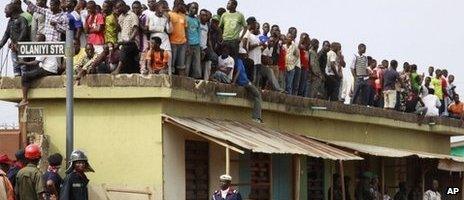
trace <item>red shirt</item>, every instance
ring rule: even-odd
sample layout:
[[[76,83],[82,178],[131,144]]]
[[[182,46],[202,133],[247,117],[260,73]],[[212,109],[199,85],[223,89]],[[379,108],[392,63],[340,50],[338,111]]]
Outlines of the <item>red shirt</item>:
[[[286,52],[284,48],[280,48],[279,56],[278,61],[279,71],[286,71],[286,59],[285,61],[286,56]]]
[[[444,96],[447,97],[448,97],[447,90],[446,91],[447,85],[448,84],[446,79],[443,75],[441,78],[442,84],[442,89],[444,93]]]
[[[302,70],[309,70],[310,66],[309,65],[309,53],[305,50],[300,49],[300,59]]]
[[[94,15],[89,15],[86,20],[86,23],[89,29],[95,29],[99,24],[102,28],[105,25],[104,18],[102,14],[98,13]],[[88,43],[92,44],[93,45],[103,45],[105,40],[104,37],[104,31],[102,30],[103,31],[90,33],[88,35],[88,40],[87,38]]]

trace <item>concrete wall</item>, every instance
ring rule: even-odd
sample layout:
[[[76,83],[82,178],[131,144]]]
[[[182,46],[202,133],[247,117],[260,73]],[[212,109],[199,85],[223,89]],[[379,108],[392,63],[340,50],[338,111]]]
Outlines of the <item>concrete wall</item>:
[[[164,199],[168,200],[171,199],[186,199],[185,168],[185,137],[184,133],[177,132],[182,130],[177,129],[171,125],[163,125],[163,163],[164,169],[163,173],[164,179]]]
[[[85,151],[90,159],[90,163],[97,172],[88,174],[92,199],[103,199],[101,184],[107,184],[117,186],[146,187],[155,188],[155,199],[162,199],[162,182],[163,178],[162,169],[161,107],[160,102],[145,100],[82,100],[76,99],[74,108],[75,116],[75,149],[81,149]],[[65,155],[65,101],[46,100],[44,101],[32,101],[31,107],[43,107],[45,133],[50,136],[50,153],[58,152]]]

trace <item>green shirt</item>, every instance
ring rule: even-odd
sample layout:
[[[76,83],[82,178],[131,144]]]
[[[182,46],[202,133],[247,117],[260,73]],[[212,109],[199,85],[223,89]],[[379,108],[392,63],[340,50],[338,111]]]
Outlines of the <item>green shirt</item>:
[[[39,170],[36,165],[32,164],[28,164],[28,165],[19,171],[16,177],[16,179],[15,192],[17,197],[22,200],[38,200],[40,195],[45,192],[44,185],[42,178],[42,174]]]
[[[434,94],[441,100],[443,100],[443,96],[444,96],[442,88],[442,83],[441,79],[438,79],[434,77],[433,79],[432,77],[431,84],[434,88],[435,93]]]
[[[114,14],[110,14],[105,17],[105,29],[104,33],[105,39],[105,43],[112,42],[110,43],[116,44],[118,39],[118,35],[117,28],[118,23],[117,19]]]
[[[247,25],[245,20],[244,15],[239,12],[229,13],[231,12],[225,12],[221,17],[219,26],[223,29],[223,40],[235,40],[239,39],[242,28],[246,28]]]
[[[419,92],[419,91],[421,88],[421,81],[419,75],[415,72],[413,73],[411,73],[411,77],[410,77],[412,88],[415,92]]]
[[[33,17],[29,12],[24,12],[19,15],[23,17],[27,20],[28,23],[28,26],[31,26]]]

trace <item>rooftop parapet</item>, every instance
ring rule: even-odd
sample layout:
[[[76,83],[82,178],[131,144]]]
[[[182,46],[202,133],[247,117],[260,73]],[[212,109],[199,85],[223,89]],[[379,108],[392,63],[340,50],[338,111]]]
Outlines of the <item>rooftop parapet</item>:
[[[234,85],[203,81],[178,76],[156,75],[145,76],[137,74],[127,75],[123,74],[114,76],[106,74],[102,75],[89,75],[82,80],[80,85],[75,87],[75,99],[91,99],[146,98],[170,98],[185,101],[191,101],[235,106],[248,107],[249,103],[245,89]],[[346,105],[340,102],[332,102],[320,99],[307,98],[270,91],[262,91],[263,110],[298,115],[302,115],[339,120],[350,121],[419,130],[452,135],[464,135],[464,128],[460,120],[443,117],[426,117],[422,124],[418,124],[418,116],[414,114],[357,105]],[[33,85],[30,96],[31,102],[35,99],[56,99],[65,98],[65,76],[49,76],[37,81]],[[21,82],[20,78],[0,77],[0,100],[18,102],[21,98]],[[219,93],[229,93],[236,94],[229,97],[216,94]]]

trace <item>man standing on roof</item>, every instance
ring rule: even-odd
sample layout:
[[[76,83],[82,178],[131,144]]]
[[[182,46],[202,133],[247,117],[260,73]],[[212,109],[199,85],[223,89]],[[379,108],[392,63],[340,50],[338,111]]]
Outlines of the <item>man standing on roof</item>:
[[[239,192],[231,187],[231,183],[232,177],[229,175],[221,175],[220,177],[220,181],[221,185],[219,190],[217,190],[213,193],[212,200],[242,200],[242,198]]]
[[[227,6],[228,11],[221,16],[219,26],[223,31],[223,40],[224,44],[229,45],[230,50],[231,52],[231,56],[235,58],[238,54],[239,48],[239,43],[244,36],[246,32],[247,28],[247,24],[245,20],[244,15],[236,10],[237,6],[237,0],[229,0]],[[241,31],[241,36],[240,34]]]
[[[94,172],[93,168],[89,165],[87,156],[80,150],[76,150],[71,153],[70,159],[70,163],[69,167],[66,171],[67,175],[61,188],[60,195],[60,200],[87,200],[89,199],[87,186],[90,180],[86,177],[85,172]]]

